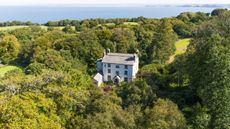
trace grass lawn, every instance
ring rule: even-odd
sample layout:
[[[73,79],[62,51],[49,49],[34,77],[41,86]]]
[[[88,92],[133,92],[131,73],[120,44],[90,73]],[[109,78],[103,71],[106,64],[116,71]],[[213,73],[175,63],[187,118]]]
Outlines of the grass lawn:
[[[30,26],[8,26],[6,27],[0,27],[0,31],[9,31],[21,28],[25,28]],[[45,30],[49,29],[48,28],[48,26],[41,25],[40,27]],[[65,27],[64,26],[60,27],[55,27],[53,28],[61,30]],[[76,27],[72,26],[72,29],[75,30],[75,28]]]
[[[136,22],[125,22],[122,24],[126,25],[130,25],[137,26],[140,24]]]
[[[41,25],[40,27],[45,30],[49,29],[48,28],[48,26]],[[59,26],[61,27],[54,27],[54,29],[58,29],[61,30],[66,27],[62,26]],[[72,29],[75,30],[75,26],[71,26]]]
[[[140,24],[136,22],[125,22],[122,24],[128,26],[129,25],[134,26],[138,26]],[[116,25],[115,23],[105,23],[107,24],[103,24],[104,25],[108,27],[112,27]],[[102,24],[99,24],[98,26],[102,26]]]
[[[166,62],[169,64],[173,62],[176,56],[177,55],[178,55],[182,54],[186,52],[187,47],[189,44],[191,40],[190,38],[185,38],[187,39],[182,39],[178,41],[175,43],[176,49],[175,54],[171,56],[170,57],[168,61]]]
[[[5,27],[0,27],[0,31],[8,31],[16,29],[28,27],[29,26],[7,26]]]
[[[192,39],[186,38],[188,39],[183,39],[178,41],[177,43],[176,41],[175,47],[176,45],[176,50],[175,54],[177,55],[182,54],[186,52],[187,47],[189,44],[191,40]]]
[[[107,26],[112,27],[110,26],[115,26],[115,23],[106,23],[105,26]]]
[[[12,70],[19,69],[18,67],[14,66],[2,66],[4,67],[0,67],[0,77],[2,77],[8,72]]]

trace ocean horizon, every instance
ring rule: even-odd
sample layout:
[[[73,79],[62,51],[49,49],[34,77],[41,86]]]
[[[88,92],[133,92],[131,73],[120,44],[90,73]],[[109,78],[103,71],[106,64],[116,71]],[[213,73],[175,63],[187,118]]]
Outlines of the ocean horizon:
[[[12,21],[16,20],[17,21],[29,21],[42,24],[47,22],[50,21],[56,21],[65,19],[76,20],[90,19],[99,18],[103,18],[107,19],[112,18],[134,18],[142,16],[148,18],[158,18],[173,17],[178,15],[183,12],[202,12],[211,13],[211,11],[217,8],[221,8],[222,7],[214,6],[207,7],[199,6],[193,6],[189,7],[185,6],[134,6],[124,7],[120,6],[114,7],[103,7],[105,6],[100,7],[94,6],[90,7],[78,6],[42,6],[1,6],[0,9],[0,22]]]

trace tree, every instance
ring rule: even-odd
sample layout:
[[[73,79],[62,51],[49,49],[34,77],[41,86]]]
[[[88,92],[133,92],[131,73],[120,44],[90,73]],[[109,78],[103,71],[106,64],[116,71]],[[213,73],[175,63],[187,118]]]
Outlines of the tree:
[[[193,128],[198,129],[205,129],[209,128],[211,116],[210,115],[208,112],[208,108],[204,107],[202,107],[199,103],[195,105],[191,108],[192,113],[191,111],[191,115],[192,115],[188,122],[190,123]]]
[[[157,31],[157,32],[152,43],[148,49],[148,52],[150,60],[149,61],[153,62],[154,60],[163,63],[169,59],[169,56],[173,54],[175,50],[175,43],[177,39],[177,35],[174,32],[172,28],[172,25],[167,20],[163,20]]]
[[[134,33],[134,32],[127,28],[123,29],[122,29],[118,28],[120,29],[115,29],[114,33],[113,34],[113,41],[116,45],[116,51],[119,52],[125,53],[130,52],[134,52],[137,45],[136,39]]]
[[[154,102],[156,99],[156,95],[154,89],[150,86],[143,80],[137,80],[129,84],[125,84],[119,87],[118,88],[118,95],[121,96],[121,97],[123,101],[123,107],[127,108],[127,107],[131,106],[140,105],[141,108],[144,109],[149,106],[152,106]]]
[[[70,33],[74,32],[74,28],[73,30],[72,26],[66,26],[61,30],[66,33]]]
[[[144,119],[143,117],[144,121],[143,128],[162,129],[185,129],[186,127],[186,123],[185,119],[183,115],[179,110],[176,104],[175,104],[171,101],[168,100],[158,99],[154,105],[154,107],[152,108],[147,109],[145,112]]]
[[[147,51],[151,44],[154,38],[154,33],[155,33],[153,29],[152,28],[154,27],[144,27],[149,25],[146,24],[145,26],[141,26],[135,29],[135,31],[138,43],[138,50],[141,52],[139,53],[140,59],[140,65],[145,65],[143,64],[148,63],[149,60],[148,51]]]
[[[32,62],[44,64],[47,68],[50,68],[55,70],[59,70],[68,71],[71,67],[71,62],[66,61],[61,55],[60,52],[56,51],[52,49],[50,49],[46,51],[39,50],[38,49],[36,53],[34,53]]]
[[[191,37],[194,30],[194,25],[192,24],[186,24],[182,21],[179,20],[175,22],[173,26],[173,30],[182,38],[186,38]]]
[[[92,93],[91,92],[92,96],[90,96],[89,103],[86,107],[87,119],[84,121],[83,128],[88,129],[94,128],[97,129],[101,129],[103,128],[108,129],[121,128],[127,129],[131,129],[135,127],[135,117],[132,113],[122,109],[121,104],[121,99],[115,95],[113,94],[104,94],[100,91],[97,91]]]
[[[220,16],[229,11],[227,10],[229,9],[215,9],[211,12],[211,16]]]
[[[230,92],[229,94],[230,88],[230,71],[229,73],[230,64],[229,60],[230,54],[229,42],[225,45],[224,40],[220,35],[213,35],[210,39],[197,41],[199,40],[193,41],[196,43],[195,47],[195,51],[189,57],[189,71],[193,88],[206,105],[210,108],[212,117],[211,121],[211,127],[217,129],[226,128],[230,128],[230,112],[229,114],[230,106]]]
[[[61,129],[61,125],[59,122],[60,118],[55,114],[56,112],[56,105],[51,99],[47,98],[46,98],[44,94],[31,92],[28,92],[23,94],[15,96],[7,96],[5,97],[1,96],[0,98],[1,102],[3,102],[0,107],[1,112],[0,115],[0,127],[3,128],[12,128],[16,129],[25,128],[35,129],[39,128],[48,129],[52,128]]]
[[[94,31],[85,31],[81,33],[80,33],[79,37],[81,45],[78,48],[79,53],[79,57],[87,63],[88,68],[88,72],[91,74],[93,74],[96,70],[96,65],[95,61],[103,56],[103,48],[99,43],[98,38]]]
[[[107,48],[111,50],[111,52],[115,52],[116,50],[116,46],[112,41],[112,34],[111,30],[99,30],[101,31],[96,31],[97,36],[99,40],[99,41],[103,48],[107,49]]]
[[[211,117],[210,128],[221,129],[226,129],[230,128],[230,92],[229,94],[230,88],[230,74],[229,70],[230,66],[230,59],[229,61],[230,53],[230,40],[229,33],[230,35],[229,28],[229,14],[224,14],[205,24],[200,27],[203,28],[199,30],[188,50],[188,70],[190,77],[191,82],[191,86],[193,90],[202,100],[205,106],[209,108]]]
[[[3,37],[0,42],[0,61],[1,59],[3,63],[7,64],[14,60],[18,57],[19,54],[21,49],[21,45],[18,41],[16,37],[13,35],[7,35],[3,36]]]

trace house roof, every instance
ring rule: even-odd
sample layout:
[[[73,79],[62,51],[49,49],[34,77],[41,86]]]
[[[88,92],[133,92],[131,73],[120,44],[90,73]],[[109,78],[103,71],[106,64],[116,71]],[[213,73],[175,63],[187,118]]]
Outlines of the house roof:
[[[131,54],[115,53],[108,53],[103,57],[102,62],[105,63],[118,64],[133,65],[135,62],[135,54]]]
[[[103,76],[99,73],[97,73],[94,77],[93,79],[98,82],[103,80]]]

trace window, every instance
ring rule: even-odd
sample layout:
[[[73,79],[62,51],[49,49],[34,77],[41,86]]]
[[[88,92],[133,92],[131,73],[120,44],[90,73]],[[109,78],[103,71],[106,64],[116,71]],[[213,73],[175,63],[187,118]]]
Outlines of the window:
[[[124,75],[128,75],[128,71],[124,71]]]
[[[118,65],[116,65],[116,68],[120,68],[120,66]]]
[[[108,64],[108,67],[111,67],[111,64]]]
[[[108,75],[108,81],[111,81],[111,77],[112,76]]]
[[[128,65],[125,65],[125,69],[128,69]]]
[[[116,71],[116,75],[119,76],[119,71]]]
[[[124,79],[125,82],[128,82],[128,78],[126,76]]]
[[[108,73],[111,73],[111,69],[108,69]]]

